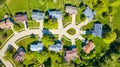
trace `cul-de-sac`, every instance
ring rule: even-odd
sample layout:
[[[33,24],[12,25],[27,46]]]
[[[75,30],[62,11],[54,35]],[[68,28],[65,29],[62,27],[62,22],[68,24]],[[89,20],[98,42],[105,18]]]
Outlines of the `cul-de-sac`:
[[[0,0],[0,67],[120,67],[120,0]]]

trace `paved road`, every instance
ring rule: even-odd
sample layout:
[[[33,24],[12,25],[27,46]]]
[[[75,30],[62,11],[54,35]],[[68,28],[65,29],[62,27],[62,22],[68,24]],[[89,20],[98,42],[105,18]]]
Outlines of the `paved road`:
[[[80,30],[81,27],[89,23],[88,19],[87,21],[86,19],[85,22],[81,22],[78,26],[75,24],[75,15],[72,15],[72,24],[70,24],[65,28],[63,28],[62,20],[59,19],[58,22],[58,29],[54,30],[49,30],[53,33],[51,34],[58,34],[59,36],[58,40],[59,39],[60,41],[63,35],[64,35],[70,39],[72,43],[72,45],[75,45],[75,39],[77,38],[81,40],[85,40],[84,39],[80,34],[85,34],[85,31]],[[5,65],[7,67],[7,66],[12,67],[12,65],[9,61],[5,61],[2,57],[3,57],[6,50],[9,44],[10,46],[10,44],[16,49],[18,49],[18,47],[15,43],[17,40],[25,36],[33,34],[39,34],[39,35],[42,39],[43,35],[42,31],[43,29],[43,21],[40,21],[40,25],[39,29],[32,29],[30,30],[28,29],[24,31],[17,33],[15,33],[15,35],[9,39],[5,45],[0,51],[0,58]],[[71,35],[66,32],[69,28],[70,30],[70,28],[74,28],[76,30],[76,34],[75,35]]]

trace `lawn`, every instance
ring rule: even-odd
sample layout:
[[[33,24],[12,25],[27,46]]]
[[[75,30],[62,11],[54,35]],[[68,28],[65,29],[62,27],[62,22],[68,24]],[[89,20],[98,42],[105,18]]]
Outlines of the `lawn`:
[[[43,23],[44,28],[51,29],[58,29],[58,22],[57,21],[49,20]]]
[[[67,37],[63,36],[61,41],[63,42],[64,47],[69,46],[73,45],[72,44],[71,42]]]
[[[31,28],[39,28],[40,24],[41,23],[31,20],[29,20],[28,23],[28,27]]]
[[[1,46],[4,42],[4,41],[14,32],[10,29],[6,30],[0,30],[0,48]]]
[[[76,34],[76,30],[73,28],[71,28],[67,30],[67,33],[71,35],[75,35]]]
[[[35,35],[35,37],[31,37],[32,35],[28,36],[27,36],[18,40],[17,42],[16,40],[16,44],[19,46],[23,46],[27,52],[28,48],[29,50],[29,45],[34,42],[37,41],[38,41],[38,35]]]
[[[67,15],[68,16],[64,16],[63,21],[63,26],[65,26],[70,23],[72,22],[72,17]]]
[[[82,41],[78,39],[75,41],[75,44],[78,51],[78,54],[80,54],[80,52],[82,49]]]
[[[19,31],[18,32],[23,29],[24,29],[24,24],[22,23],[15,23],[13,27],[15,31]]]
[[[120,6],[117,6],[118,7],[114,7],[114,12],[112,25],[113,29],[117,29],[120,30],[120,21],[119,23],[120,19],[119,21],[120,17],[120,11],[119,13],[120,9],[119,7],[120,7]]]

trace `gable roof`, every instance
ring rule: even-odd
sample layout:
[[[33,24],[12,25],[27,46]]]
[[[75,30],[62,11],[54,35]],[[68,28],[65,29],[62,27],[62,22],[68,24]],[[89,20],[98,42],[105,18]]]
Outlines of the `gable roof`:
[[[0,21],[0,28],[3,29],[7,29],[11,27],[12,26],[13,26],[14,21],[10,18],[6,18]]]
[[[93,50],[95,46],[94,43],[93,43],[90,41],[86,41],[86,43],[84,47],[82,48],[85,53],[89,54],[91,50]]]
[[[57,52],[60,52],[62,49],[62,44],[57,44],[59,43],[52,45],[49,46],[49,50]]]
[[[94,18],[95,12],[94,12],[88,7],[87,7],[84,12],[83,12],[86,17],[88,20],[92,20]]]
[[[35,20],[44,20],[44,13],[43,13],[39,11],[33,11],[32,14],[32,19]]]
[[[66,49],[65,52],[64,58],[66,62],[70,62],[70,60],[75,58],[78,57],[77,52],[77,51],[76,47],[72,46],[69,46],[71,47],[67,47],[71,49]]]
[[[97,36],[101,38],[102,36],[102,24],[100,23],[94,23],[94,29],[92,30],[92,34],[95,36]]]
[[[24,13],[18,13],[14,15],[14,17],[17,22],[21,22],[28,21],[27,15]]]
[[[66,13],[73,14],[77,14],[77,8],[73,6],[66,6]]]
[[[24,60],[24,58],[25,52],[23,48],[19,48],[14,55],[13,58],[15,61],[20,62]]]
[[[49,13],[49,15],[51,18],[62,19],[62,13],[59,11],[48,11]]]
[[[30,46],[30,50],[33,51],[39,51],[43,50],[43,44],[42,43],[38,43],[36,44],[31,44]]]

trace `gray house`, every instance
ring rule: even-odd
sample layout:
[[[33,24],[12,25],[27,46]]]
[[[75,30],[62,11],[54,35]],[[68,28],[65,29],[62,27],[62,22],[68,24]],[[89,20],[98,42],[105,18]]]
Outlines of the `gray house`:
[[[97,36],[101,38],[102,38],[102,24],[100,23],[94,23],[94,29],[92,30],[92,34],[95,36]]]
[[[60,52],[62,49],[62,44],[53,44],[55,45],[50,45],[49,48],[49,50],[57,52]]]
[[[42,43],[38,43],[36,44],[31,44],[30,46],[30,50],[33,51],[42,51],[43,49],[43,44]]]
[[[54,18],[58,19],[62,19],[62,15],[61,11],[47,11],[49,12],[49,16],[54,19]]]
[[[33,11],[32,14],[32,19],[35,20],[44,20],[44,13],[39,11]]]
[[[94,12],[88,7],[87,7],[84,12],[83,12],[85,16],[88,20],[92,20],[94,18],[95,14],[95,12]]]

